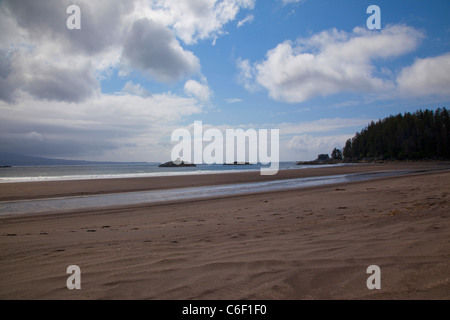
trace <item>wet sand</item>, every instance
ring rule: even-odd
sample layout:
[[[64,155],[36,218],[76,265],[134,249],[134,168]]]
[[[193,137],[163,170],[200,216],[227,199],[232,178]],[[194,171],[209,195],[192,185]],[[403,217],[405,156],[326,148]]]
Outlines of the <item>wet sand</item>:
[[[450,171],[431,172],[426,172],[384,179],[276,192],[189,201],[116,207],[58,213],[38,214],[0,218],[0,299],[450,299]],[[191,177],[148,178],[92,181],[50,182],[2,185],[0,190],[2,200],[126,191],[257,181],[270,178],[251,173],[241,173],[234,175],[195,176]],[[358,172],[410,168],[427,169],[431,164],[379,164],[353,167],[281,171],[276,179],[347,173],[353,170]],[[366,268],[377,264],[381,269],[381,290],[368,290]],[[81,290],[67,290],[68,265],[78,265],[81,269]]]
[[[256,182],[320,176],[383,171],[396,170],[421,170],[450,168],[450,162],[431,163],[421,162],[416,163],[386,164],[362,164],[337,167],[319,167],[311,166],[311,169],[281,170],[275,175],[269,176],[262,176],[259,171],[251,172],[212,174],[200,174],[185,176],[145,177],[135,178],[121,178],[61,181],[49,181],[14,183],[0,183],[0,201],[34,199],[57,197],[92,195],[139,191],[160,190],[187,187],[198,187],[212,185],[222,185],[238,183]]]

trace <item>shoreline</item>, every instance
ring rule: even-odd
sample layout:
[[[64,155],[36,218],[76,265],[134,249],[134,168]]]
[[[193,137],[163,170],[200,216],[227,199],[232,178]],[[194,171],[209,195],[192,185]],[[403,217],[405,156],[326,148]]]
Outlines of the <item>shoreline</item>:
[[[101,210],[105,208],[130,208],[138,206],[147,206],[155,204],[165,204],[191,202],[213,199],[233,198],[237,196],[271,194],[293,190],[319,188],[324,186],[345,185],[360,182],[369,182],[403,176],[411,176],[441,172],[450,172],[450,168],[446,169],[409,171],[381,171],[349,174],[345,175],[328,175],[324,176],[260,182],[180,188],[175,189],[127,192],[104,194],[33,199],[0,202],[0,217],[24,215],[31,215],[35,216],[43,213],[60,214],[67,212]]]
[[[417,173],[368,181],[362,181],[292,190],[185,201],[99,208],[90,210],[75,210],[57,215],[50,213],[0,217],[0,299],[82,299],[223,300],[384,299],[450,299],[450,171]],[[377,264],[381,269],[381,290],[368,290],[366,268]],[[81,290],[67,290],[68,265],[78,265],[81,270]]]
[[[209,174],[201,174],[173,176],[140,177],[78,180],[66,180],[4,183],[0,183],[0,201],[6,201],[27,200],[62,197],[97,195],[131,192],[174,189],[192,187],[200,187],[214,185],[221,185],[280,180],[298,178],[317,177],[330,175],[360,173],[369,171],[398,170],[421,170],[450,168],[450,163],[442,162],[435,163],[406,163],[384,164],[361,164],[349,166],[328,167],[281,170],[275,175],[269,176],[260,175],[259,171]]]

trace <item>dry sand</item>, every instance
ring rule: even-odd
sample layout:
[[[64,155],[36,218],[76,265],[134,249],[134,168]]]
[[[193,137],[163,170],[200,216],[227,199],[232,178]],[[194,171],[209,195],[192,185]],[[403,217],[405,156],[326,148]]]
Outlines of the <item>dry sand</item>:
[[[450,299],[450,170],[433,173],[422,173],[378,180],[260,194],[168,203],[0,218],[0,299]],[[200,177],[160,179],[86,181],[31,184],[9,184],[15,188],[9,189],[2,185],[0,189],[3,199],[69,194],[112,192],[153,188],[159,184],[159,188],[249,181],[263,179],[253,174],[213,175],[207,179]],[[370,165],[351,168],[296,170],[280,173],[280,178],[339,173],[349,170],[375,171],[396,168],[404,169],[405,165]],[[381,269],[381,290],[368,290],[366,268],[377,264]],[[78,265],[81,269],[81,290],[67,290],[68,265]],[[430,164],[414,164],[407,168],[426,168]]]

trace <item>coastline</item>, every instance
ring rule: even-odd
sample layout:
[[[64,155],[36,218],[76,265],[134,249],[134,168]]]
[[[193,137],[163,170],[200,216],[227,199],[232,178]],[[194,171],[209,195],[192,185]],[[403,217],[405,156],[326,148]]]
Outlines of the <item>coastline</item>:
[[[130,192],[173,189],[191,187],[201,187],[206,186],[281,180],[288,179],[332,175],[396,170],[424,170],[450,168],[450,162],[418,162],[416,163],[361,164],[345,166],[315,167],[298,169],[280,170],[276,175],[268,176],[260,175],[260,171],[206,174],[197,174],[187,175],[122,178],[76,180],[66,180],[4,183],[0,183],[0,201],[8,201],[63,197],[109,194]]]
[[[450,171],[420,173],[374,180],[268,193],[188,201],[71,211],[60,215],[42,214],[0,218],[0,299],[296,299],[450,299]],[[81,290],[68,290],[66,268],[74,264],[80,266],[82,274]],[[381,290],[368,290],[366,267],[376,264],[381,268]],[[146,179],[118,185],[122,190],[139,187],[158,188]],[[262,179],[257,175],[244,175],[237,177],[213,175],[221,181]],[[357,169],[362,171],[388,170],[385,166],[364,166]],[[188,180],[181,185],[213,183],[209,180]],[[181,183],[175,179],[158,187],[172,187]],[[290,174],[316,175],[320,171],[309,170]],[[336,169],[322,167],[321,174],[329,174]],[[84,184],[65,189],[76,193]],[[45,191],[50,192],[56,186],[46,186]],[[104,181],[94,187],[105,188]],[[420,170],[427,166],[413,167]],[[90,192],[99,191],[93,187]]]

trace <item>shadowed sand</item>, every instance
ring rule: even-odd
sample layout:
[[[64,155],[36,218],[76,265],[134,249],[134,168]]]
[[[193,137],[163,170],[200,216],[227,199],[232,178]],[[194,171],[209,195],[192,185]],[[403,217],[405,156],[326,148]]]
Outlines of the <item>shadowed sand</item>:
[[[432,172],[377,180],[269,193],[192,201],[108,208],[59,213],[0,218],[0,299],[450,299],[450,171]],[[115,181],[59,182],[60,193],[79,194],[81,186],[91,185],[86,192],[95,193],[116,188],[123,191],[156,186],[154,178],[120,184]],[[233,175],[217,175],[206,180],[200,177],[169,179],[157,179],[162,188],[205,184],[247,182],[260,177],[241,173]],[[38,192],[38,184],[18,184],[6,195],[2,192],[3,198],[49,196],[56,185],[42,182],[43,192]],[[338,174],[351,169],[347,167],[284,172],[280,174],[290,178],[302,175]],[[381,290],[368,290],[366,268],[374,264],[381,267]],[[81,290],[68,290],[66,268],[74,264],[81,268]],[[352,168],[369,171],[411,168],[412,165],[377,165]],[[20,193],[28,187],[29,193]]]

